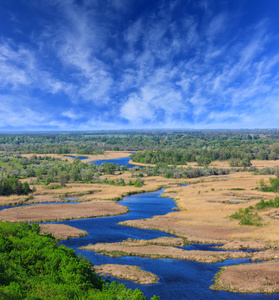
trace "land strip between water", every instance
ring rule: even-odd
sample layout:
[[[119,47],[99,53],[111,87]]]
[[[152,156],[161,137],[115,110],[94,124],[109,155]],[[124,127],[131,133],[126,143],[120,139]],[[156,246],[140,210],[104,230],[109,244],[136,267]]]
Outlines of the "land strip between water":
[[[250,258],[254,260],[273,260],[278,258],[277,248],[279,244],[279,220],[271,217],[279,213],[277,208],[266,209],[259,212],[262,222],[262,226],[241,226],[238,220],[233,220],[228,217],[234,213],[240,208],[244,209],[250,206],[254,206],[262,199],[266,200],[274,199],[275,193],[259,191],[259,180],[263,179],[266,183],[272,175],[260,175],[260,177],[248,172],[240,172],[227,175],[212,176],[192,179],[170,179],[158,176],[144,176],[144,186],[140,188],[132,186],[114,186],[102,184],[67,183],[65,187],[55,190],[48,189],[42,185],[37,185],[32,197],[28,196],[1,197],[1,205],[9,203],[41,203],[45,201],[62,201],[63,197],[73,197],[78,196],[82,203],[76,204],[63,204],[17,207],[0,211],[0,218],[5,221],[24,222],[41,222],[84,218],[109,215],[124,214],[128,209],[116,203],[126,195],[158,190],[162,187],[166,187],[162,196],[174,198],[180,210],[161,216],[155,216],[149,219],[131,220],[120,223],[123,225],[146,229],[153,229],[171,233],[186,240],[190,243],[203,243],[224,244],[223,249],[245,250],[249,248],[267,250],[256,254],[252,254],[242,251],[237,252],[219,251],[188,251],[176,248],[178,246],[154,244],[144,245],[145,241],[131,247],[120,243],[112,245],[102,245],[98,244],[91,246],[91,250],[114,256],[132,255],[150,257],[165,257],[206,262],[216,262],[231,258]],[[127,182],[134,179],[135,174],[128,172],[117,172],[112,175],[102,175],[109,180],[123,179]],[[44,233],[58,233],[58,227],[54,228],[49,227]],[[263,268],[258,282],[268,273],[268,267]],[[276,281],[267,282],[275,287],[269,291],[276,292]],[[257,270],[258,264],[251,264],[251,270]],[[69,238],[72,234],[61,234],[61,238]],[[180,186],[179,184],[188,182],[190,186]],[[246,268],[237,270],[244,273]],[[79,236],[87,233],[75,233]],[[251,291],[259,291],[258,287]],[[227,277],[225,272],[223,277]]]
[[[105,276],[113,276],[113,277],[132,281],[136,283],[145,284],[153,284],[158,282],[159,278],[154,274],[150,272],[142,270],[140,267],[136,266],[125,265],[117,264],[104,264],[102,265],[94,266],[94,271],[98,274]]]

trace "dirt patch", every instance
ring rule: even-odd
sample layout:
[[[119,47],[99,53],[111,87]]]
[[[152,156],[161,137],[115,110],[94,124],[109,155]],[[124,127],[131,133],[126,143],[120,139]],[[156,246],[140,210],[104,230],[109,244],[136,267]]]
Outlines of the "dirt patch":
[[[2,221],[21,222],[37,222],[58,221],[74,219],[90,218],[94,217],[98,217],[123,214],[127,212],[127,208],[116,203],[111,201],[93,201],[77,204],[61,204],[30,206],[18,207],[7,209],[0,211],[0,218]]]
[[[78,229],[74,227],[68,225],[60,224],[40,224],[40,233],[47,234],[52,234],[55,238],[60,239],[66,239],[79,237],[86,236],[89,234],[86,231]]]
[[[216,274],[215,280],[215,284],[209,288],[216,290],[222,290],[240,293],[279,293],[279,261],[272,261],[268,262],[253,264],[244,264],[232,266],[227,266],[222,268],[220,272]]]
[[[173,247],[164,246],[156,245],[141,245],[139,241],[138,243],[134,242],[124,241],[125,242],[111,243],[98,243],[94,245],[90,245],[83,247],[78,248],[81,249],[94,251],[101,254],[106,255],[113,257],[131,256],[135,256],[155,258],[164,258],[181,259],[201,262],[208,263],[212,263],[221,262],[228,259],[233,259],[251,257],[251,254],[240,251],[239,252],[219,251],[198,251],[200,250],[188,251]]]
[[[136,266],[125,265],[117,264],[103,264],[105,265],[94,266],[94,271],[98,274],[104,275],[106,276],[110,275],[116,278],[119,278],[132,281],[136,283],[145,284],[150,284],[157,283],[159,279],[156,275],[150,272],[142,270],[140,267]]]

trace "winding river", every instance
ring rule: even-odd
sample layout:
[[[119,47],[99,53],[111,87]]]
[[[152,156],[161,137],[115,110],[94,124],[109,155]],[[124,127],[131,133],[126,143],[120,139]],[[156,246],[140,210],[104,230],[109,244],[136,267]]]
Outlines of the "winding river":
[[[126,166],[128,168],[132,168],[137,166],[135,165],[133,165],[129,163],[130,159],[130,157],[126,157],[122,158],[106,160],[98,160],[90,162],[88,163],[91,163],[96,164],[100,166],[101,164],[105,162],[106,163],[112,163],[117,164],[121,166]],[[143,168],[145,167],[139,166],[136,167]]]
[[[154,295],[159,295],[162,300],[167,299],[278,299],[278,295],[248,294],[238,294],[220,291],[211,291],[209,288],[215,275],[219,270],[220,266],[243,263],[250,261],[246,259],[228,260],[224,262],[212,264],[182,260],[168,259],[156,259],[136,257],[124,257],[114,258],[104,255],[100,255],[88,250],[79,250],[78,247],[101,242],[118,242],[128,238],[139,239],[151,239],[164,236],[172,236],[172,235],[154,230],[147,230],[117,225],[118,222],[135,219],[146,218],[150,218],[155,215],[162,215],[168,213],[176,206],[172,199],[159,197],[163,191],[163,189],[156,192],[142,194],[126,197],[118,204],[128,206],[130,210],[127,214],[119,216],[78,220],[67,221],[57,223],[70,225],[88,232],[90,236],[62,241],[61,244],[73,248],[76,252],[90,259],[93,264],[97,265],[111,263],[134,265],[138,265],[143,269],[151,272],[157,275],[160,279],[157,284],[143,285],[124,280],[116,279],[126,284],[126,286],[133,289],[138,288],[143,291],[148,298]],[[187,250],[211,250],[211,245],[194,245],[183,247]]]
[[[61,244],[73,248],[76,252],[90,259],[93,264],[97,265],[110,263],[132,265],[138,265],[144,270],[149,271],[157,275],[160,279],[157,284],[143,285],[120,279],[115,279],[126,284],[126,286],[133,289],[138,288],[150,299],[154,294],[160,296],[161,300],[172,299],[236,299],[279,299],[279,294],[268,295],[260,294],[239,294],[228,292],[210,290],[209,288],[215,275],[221,266],[243,263],[248,263],[250,259],[227,260],[221,263],[209,264],[183,260],[169,259],[156,259],[136,257],[111,257],[97,254],[88,250],[79,250],[78,247],[98,243],[117,242],[122,241],[128,238],[137,239],[152,239],[165,236],[174,236],[170,234],[154,230],[147,230],[118,225],[122,221],[146,218],[150,218],[156,215],[163,215],[171,211],[176,207],[173,199],[158,197],[163,193],[163,189],[156,192],[140,194],[126,197],[117,203],[129,207],[129,211],[126,215],[97,218],[56,222],[54,223],[65,224],[87,231],[89,235],[85,237],[61,241]],[[212,245],[193,244],[184,247],[185,250],[212,250]],[[129,158],[113,160],[107,160],[101,162],[114,162],[119,164],[120,161],[127,164],[129,162]],[[67,200],[77,200],[74,197]]]

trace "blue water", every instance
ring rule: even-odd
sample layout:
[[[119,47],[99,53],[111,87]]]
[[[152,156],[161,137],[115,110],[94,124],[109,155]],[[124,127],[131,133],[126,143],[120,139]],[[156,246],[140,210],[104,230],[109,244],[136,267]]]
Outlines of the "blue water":
[[[162,190],[156,192],[130,196],[123,199],[119,204],[129,207],[130,212],[124,215],[111,217],[98,218],[57,222],[55,223],[65,224],[73,226],[88,232],[90,236],[63,241],[60,243],[72,248],[78,253],[90,259],[92,263],[97,265],[101,264],[114,263],[133,265],[138,265],[143,269],[151,272],[157,275],[160,279],[157,284],[145,285],[136,284],[130,281],[115,279],[126,284],[126,286],[133,289],[138,288],[149,298],[155,294],[160,296],[162,300],[167,299],[255,299],[279,299],[279,295],[247,294],[237,294],[228,292],[216,291],[211,291],[209,288],[215,275],[221,266],[242,263],[248,263],[249,259],[228,260],[224,262],[215,264],[201,263],[183,260],[167,259],[155,259],[136,257],[126,257],[112,258],[108,256],[100,255],[88,250],[79,250],[78,247],[101,242],[118,242],[128,238],[139,239],[151,239],[164,236],[172,236],[170,234],[153,230],[147,230],[117,225],[118,222],[135,219],[146,218],[150,218],[155,215],[163,215],[169,212],[176,206],[173,199],[157,197],[164,191]],[[196,249],[211,250],[212,245],[206,245],[192,244],[194,245],[184,247],[189,250]]]
[[[76,157],[81,160],[88,159],[88,157],[82,156],[78,156]],[[63,156],[73,158],[74,158],[75,160],[76,156],[66,155]]]
[[[137,166],[135,165],[129,164],[130,158],[131,157],[126,157],[122,158],[114,159],[100,160],[89,162],[90,163],[96,164],[100,166],[101,164],[105,162],[106,163],[112,163],[117,164],[121,166],[127,166],[127,168],[132,168]],[[138,166],[136,167],[143,168],[142,166]]]

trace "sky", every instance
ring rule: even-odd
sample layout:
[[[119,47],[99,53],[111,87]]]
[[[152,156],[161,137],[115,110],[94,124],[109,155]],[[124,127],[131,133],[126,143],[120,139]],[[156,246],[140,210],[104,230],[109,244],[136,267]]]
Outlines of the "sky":
[[[86,0],[0,0],[0,131],[83,130],[145,129],[210,129],[279,128],[279,0]]]

